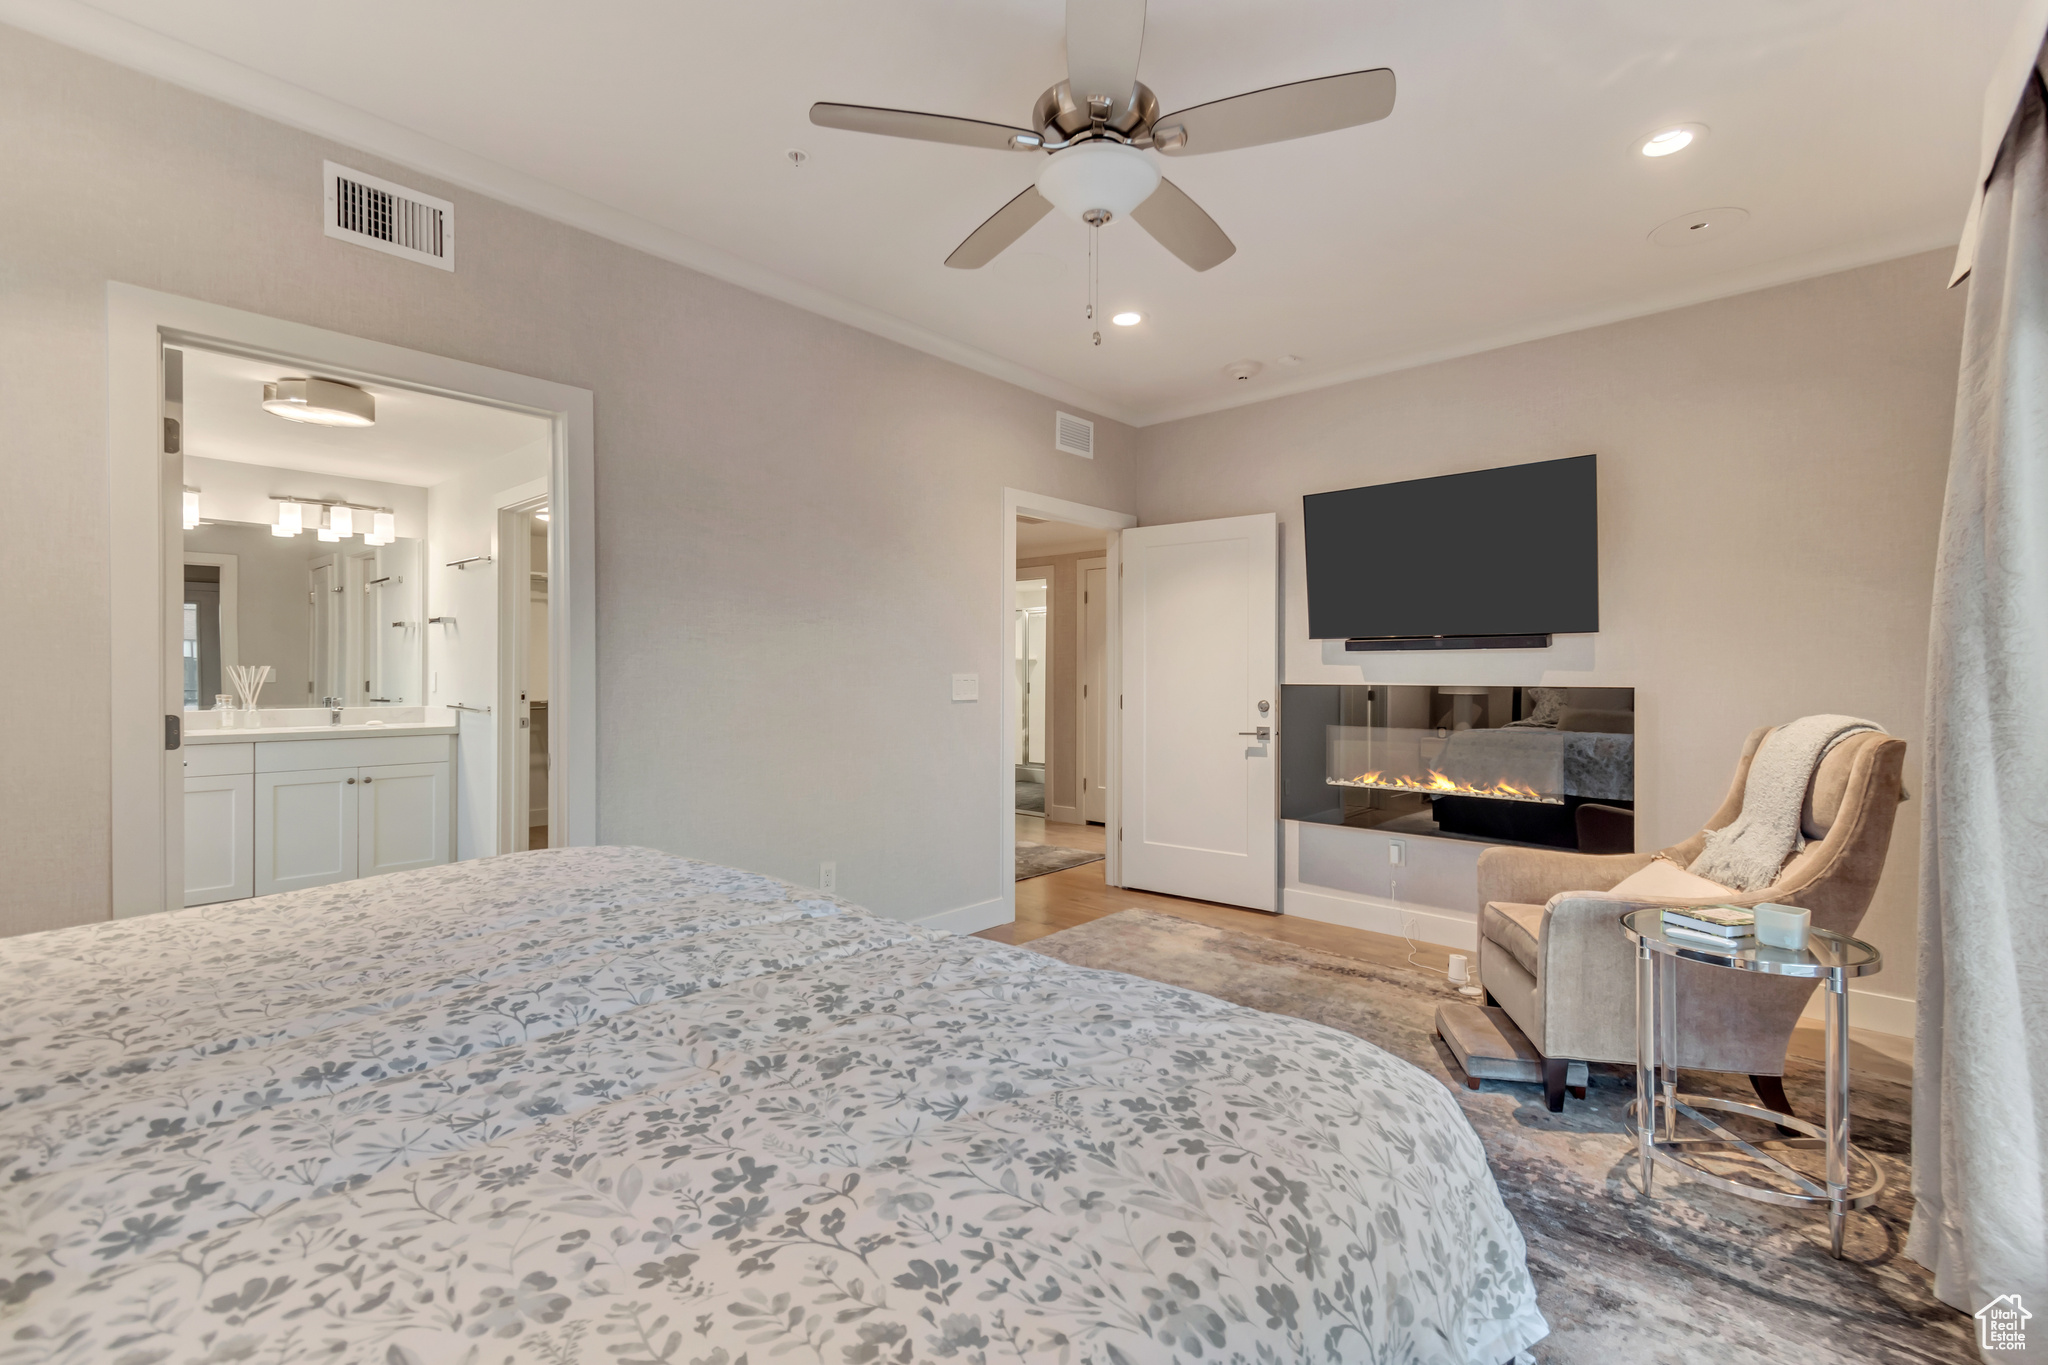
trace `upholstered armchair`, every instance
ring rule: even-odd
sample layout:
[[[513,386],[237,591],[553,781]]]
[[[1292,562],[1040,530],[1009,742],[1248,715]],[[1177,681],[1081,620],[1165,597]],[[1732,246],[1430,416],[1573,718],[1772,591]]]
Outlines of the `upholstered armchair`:
[[[1479,858],[1480,972],[1487,996],[1509,1015],[1543,1057],[1547,1101],[1552,1111],[1562,1110],[1568,1061],[1634,1063],[1635,950],[1618,925],[1622,914],[1640,906],[1783,903],[1811,910],[1813,927],[1853,934],[1869,906],[1888,848],[1901,792],[1905,742],[1868,730],[1840,741],[1819,763],[1808,788],[1801,824],[1807,845],[1790,856],[1773,884],[1756,891],[1694,897],[1616,895],[1610,889],[1653,862],[1649,852],[1603,856],[1522,848],[1491,848]],[[1678,1066],[1748,1074],[1767,1106],[1789,1113],[1782,1086],[1786,1046],[1815,983],[1681,962],[1678,968]],[[1663,854],[1685,868],[1702,852],[1706,831],[1724,827],[1740,814],[1749,766],[1769,728],[1749,735],[1724,802],[1701,831]]]

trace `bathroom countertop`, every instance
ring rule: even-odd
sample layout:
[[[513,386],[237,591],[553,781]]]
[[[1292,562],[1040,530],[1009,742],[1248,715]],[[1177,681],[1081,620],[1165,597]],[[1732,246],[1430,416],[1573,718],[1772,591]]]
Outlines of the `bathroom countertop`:
[[[241,724],[232,728],[198,727],[192,724],[193,713],[188,713],[182,740],[183,746],[363,737],[451,735],[457,733],[458,713],[444,707],[404,708],[419,719],[369,720],[359,718],[367,708],[347,708],[342,724],[334,724],[310,708],[253,728]],[[309,711],[322,717],[313,722]]]

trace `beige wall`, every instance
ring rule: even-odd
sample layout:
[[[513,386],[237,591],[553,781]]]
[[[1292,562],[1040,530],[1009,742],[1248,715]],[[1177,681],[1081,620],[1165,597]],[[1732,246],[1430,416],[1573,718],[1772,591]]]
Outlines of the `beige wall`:
[[[8,428],[0,453],[0,505],[10,510],[0,628],[9,656],[0,713],[38,721],[12,728],[0,801],[0,933],[98,920],[107,914],[109,784],[105,284],[113,279],[592,389],[596,413],[600,834],[809,881],[834,859],[843,894],[893,916],[920,917],[1001,896],[998,705],[949,703],[949,674],[978,671],[996,696],[1005,485],[1110,508],[1133,506],[1132,432],[1097,416],[1097,459],[1080,461],[1051,449],[1052,401],[2,26],[0,30],[0,387]],[[462,250],[451,274],[324,238],[319,222],[321,159],[332,158],[455,201]]]
[[[1286,681],[1626,685],[1638,688],[1640,848],[1658,848],[1695,830],[1724,791],[1742,739],[1751,728],[1819,711],[1864,715],[1910,741],[1909,787],[1918,790],[1926,627],[1960,348],[1964,295],[1944,289],[1949,254],[1933,253],[1208,416],[1143,429],[1139,512],[1145,524],[1272,510],[1282,521]],[[1600,454],[1602,630],[1532,654],[1357,655],[1307,640],[1300,535],[1303,493],[1588,453]],[[1865,928],[1889,963],[1870,991],[1912,997],[1918,805],[1901,809],[1886,873]]]

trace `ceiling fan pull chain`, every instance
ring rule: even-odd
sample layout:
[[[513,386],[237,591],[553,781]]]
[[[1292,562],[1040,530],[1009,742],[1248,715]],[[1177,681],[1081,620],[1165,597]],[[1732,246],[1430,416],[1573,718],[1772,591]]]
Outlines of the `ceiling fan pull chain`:
[[[1089,320],[1096,325],[1093,334],[1093,344],[1098,347],[1102,344],[1097,317],[1097,307],[1099,299],[1099,239],[1100,221],[1090,222],[1089,277],[1089,298],[1087,314]]]

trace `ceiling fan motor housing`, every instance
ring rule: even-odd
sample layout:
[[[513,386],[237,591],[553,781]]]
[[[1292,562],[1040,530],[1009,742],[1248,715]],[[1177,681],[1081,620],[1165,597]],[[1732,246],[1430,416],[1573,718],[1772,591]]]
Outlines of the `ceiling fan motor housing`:
[[[1039,128],[1048,143],[1061,143],[1098,129],[1096,113],[1085,101],[1076,99],[1068,81],[1063,81],[1046,90],[1039,98],[1033,111],[1032,126]],[[1160,115],[1160,104],[1155,94],[1141,82],[1134,82],[1132,89],[1124,98],[1111,104],[1097,134],[1115,140],[1133,141],[1144,138]]]

